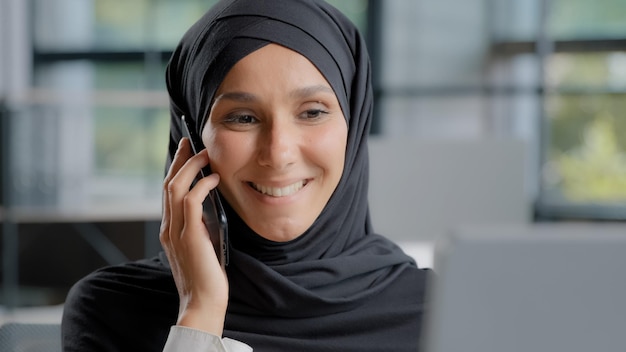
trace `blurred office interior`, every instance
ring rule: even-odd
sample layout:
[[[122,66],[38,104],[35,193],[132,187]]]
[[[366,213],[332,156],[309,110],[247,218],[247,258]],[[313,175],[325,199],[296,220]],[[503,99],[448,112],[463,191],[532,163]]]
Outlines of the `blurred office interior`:
[[[371,206],[374,228],[406,246],[426,266],[430,265],[432,243],[441,235],[462,225],[515,225],[543,222],[622,222],[626,217],[626,0],[333,0],[334,4],[348,15],[366,34],[374,75],[375,109],[371,143]],[[161,249],[158,240],[161,188],[168,139],[169,117],[163,70],[181,34],[215,1],[199,0],[0,0],[0,87],[1,138],[2,312],[43,306],[60,307],[71,284],[98,267],[153,255]]]

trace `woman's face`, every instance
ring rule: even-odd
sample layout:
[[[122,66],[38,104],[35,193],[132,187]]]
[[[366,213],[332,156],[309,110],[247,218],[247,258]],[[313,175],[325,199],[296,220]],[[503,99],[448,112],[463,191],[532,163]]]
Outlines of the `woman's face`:
[[[243,58],[231,69],[218,89],[202,138],[210,157],[212,170],[220,175],[219,189],[232,207],[255,232],[269,240],[281,242],[296,238],[309,228],[324,208],[340,180],[344,167],[347,137],[347,125],[337,98],[325,78],[307,58],[287,48],[274,44],[269,44]]]

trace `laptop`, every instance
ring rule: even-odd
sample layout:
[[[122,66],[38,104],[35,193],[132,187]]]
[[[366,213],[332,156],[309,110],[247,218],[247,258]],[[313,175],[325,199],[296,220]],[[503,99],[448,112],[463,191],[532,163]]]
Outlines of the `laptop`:
[[[437,277],[429,291],[430,307],[426,321],[423,351],[432,352],[470,351],[475,352],[515,352],[544,351],[555,352],[626,351],[626,225],[575,224],[571,225],[531,225],[512,228],[502,227],[477,228],[457,231],[435,245],[434,266]]]

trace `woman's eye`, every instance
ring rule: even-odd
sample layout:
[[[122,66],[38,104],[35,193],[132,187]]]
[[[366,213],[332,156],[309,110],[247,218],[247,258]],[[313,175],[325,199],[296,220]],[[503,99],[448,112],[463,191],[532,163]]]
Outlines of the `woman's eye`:
[[[329,112],[321,109],[309,109],[302,113],[302,118],[307,119],[312,119],[312,120],[321,118],[322,117],[327,114]]]
[[[235,114],[228,116],[225,120],[226,123],[231,124],[237,124],[248,125],[257,122],[257,118],[252,115],[246,114]]]

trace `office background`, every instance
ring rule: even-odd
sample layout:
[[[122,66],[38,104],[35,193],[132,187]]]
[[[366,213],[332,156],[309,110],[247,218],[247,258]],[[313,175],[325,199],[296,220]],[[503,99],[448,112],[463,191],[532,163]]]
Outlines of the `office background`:
[[[331,0],[357,24],[367,37],[374,72],[375,118],[372,130],[372,215],[378,231],[404,243],[429,243],[453,227],[468,224],[520,224],[536,222],[622,222],[626,217],[626,0]],[[9,308],[61,304],[72,282],[100,266],[152,255],[159,250],[158,237],[161,189],[169,124],[168,101],[164,86],[164,68],[174,47],[185,30],[214,2],[203,0],[0,0],[0,112],[2,116],[2,305]],[[389,207],[391,199],[400,206]]]

